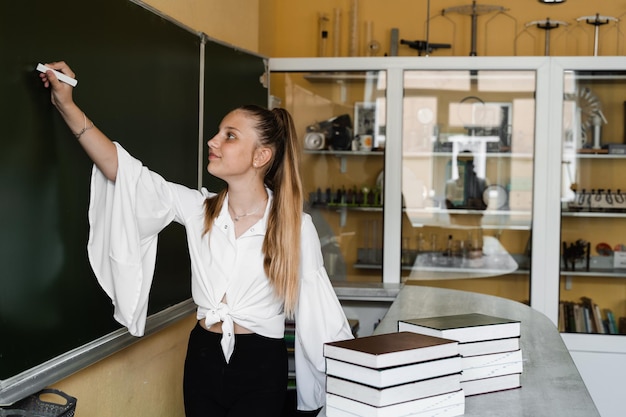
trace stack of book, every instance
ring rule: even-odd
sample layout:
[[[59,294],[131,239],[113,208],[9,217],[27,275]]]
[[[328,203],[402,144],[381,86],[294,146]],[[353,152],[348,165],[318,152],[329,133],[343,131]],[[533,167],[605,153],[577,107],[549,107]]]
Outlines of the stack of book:
[[[465,395],[460,385],[462,365],[457,341],[409,332],[397,332],[328,343],[324,345],[327,378],[326,397],[326,417],[395,417],[399,416],[428,417],[432,416],[447,417],[463,415],[465,411]]]
[[[476,313],[403,320],[398,320],[398,331],[406,331],[450,339],[458,341],[459,352],[462,357],[462,368],[461,385],[466,396],[481,394],[521,387],[521,374],[523,370],[522,353],[520,344],[521,332],[521,325],[520,321]]]

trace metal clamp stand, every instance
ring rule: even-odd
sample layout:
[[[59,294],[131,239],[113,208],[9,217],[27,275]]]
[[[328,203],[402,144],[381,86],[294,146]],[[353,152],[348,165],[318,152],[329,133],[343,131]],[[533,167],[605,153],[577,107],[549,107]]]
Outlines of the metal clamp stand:
[[[422,53],[426,52],[426,55],[430,54],[433,50],[443,48],[451,48],[451,44],[435,43],[428,43],[427,41],[421,40],[412,41],[401,39],[399,44],[408,45],[410,48],[418,50],[418,56],[422,56]]]
[[[427,0],[427,9],[426,14],[427,18],[426,23],[426,41],[419,40],[415,41],[400,40],[400,43],[408,45],[409,47],[418,51],[418,56],[422,56],[422,52],[427,56],[436,49],[445,48],[451,48],[451,44],[430,44],[430,0]]]
[[[475,0],[472,1],[472,5],[458,6],[447,8],[442,10],[442,15],[451,12],[467,15],[471,15],[472,19],[471,32],[471,47],[470,56],[477,56],[476,47],[477,17],[480,15],[496,11],[503,12],[507,10],[506,8],[500,6],[480,5],[479,6]]]
[[[611,21],[619,22],[618,18],[607,16],[600,16],[598,13],[594,16],[583,16],[578,18],[577,21],[586,21],[587,24],[595,25],[594,34],[594,56],[598,56],[599,26],[607,24]]]
[[[567,26],[569,23],[562,21],[553,21],[548,18],[546,20],[527,22],[526,27],[532,26],[534,25],[541,29],[543,29],[546,31],[545,38],[545,56],[549,56],[550,52],[550,31],[561,26]]]

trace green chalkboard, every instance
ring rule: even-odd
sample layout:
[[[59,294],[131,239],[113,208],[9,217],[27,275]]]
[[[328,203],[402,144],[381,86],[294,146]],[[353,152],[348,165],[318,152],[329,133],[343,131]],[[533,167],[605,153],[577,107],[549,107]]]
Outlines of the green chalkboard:
[[[113,320],[111,302],[98,285],[87,260],[86,247],[88,236],[87,208],[92,164],[51,104],[48,90],[43,88],[34,69],[37,63],[66,60],[76,73],[75,100],[100,129],[148,166],[168,179],[197,189],[200,176],[208,187],[219,186],[206,173],[206,143],[220,118],[237,102],[267,103],[267,90],[258,82],[264,67],[262,58],[213,41],[129,0],[61,0],[51,3],[43,0],[5,1],[0,7],[0,61],[3,75],[0,79],[0,375],[0,404],[7,404],[65,374],[57,369],[47,379],[36,376],[22,389],[19,377],[57,357],[113,333],[125,331]],[[183,228],[175,223],[164,230],[160,236],[154,284],[151,292],[149,315],[155,315],[190,298],[190,268]],[[199,122],[203,102],[208,104],[204,124]],[[205,155],[199,158],[200,145]]]
[[[268,106],[268,94],[267,89],[263,87],[265,80],[264,74],[266,69],[265,60],[258,58],[253,58],[249,53],[218,42],[207,42],[205,49],[204,69],[205,79],[204,121],[205,131],[205,142],[216,134],[221,120],[225,114],[223,109],[233,109],[245,104],[255,104],[263,106]],[[203,183],[210,189],[217,189],[223,186],[222,181],[212,176],[204,168],[203,173]],[[208,146],[203,146],[203,160],[205,164],[208,160]],[[228,62],[227,66],[222,65],[221,62]]]

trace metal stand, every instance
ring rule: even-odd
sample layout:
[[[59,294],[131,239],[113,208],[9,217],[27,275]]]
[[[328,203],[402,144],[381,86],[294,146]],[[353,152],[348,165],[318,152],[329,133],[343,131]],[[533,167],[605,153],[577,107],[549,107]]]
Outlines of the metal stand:
[[[427,0],[427,4],[426,17],[427,17],[426,24],[426,42],[425,40],[426,45],[425,49],[426,53],[426,56],[428,56],[430,52],[430,45],[429,47],[430,39],[430,0]],[[419,48],[418,50],[418,55],[421,55]]]
[[[422,52],[427,56],[436,49],[445,48],[449,49],[451,46],[450,44],[436,43],[429,43],[428,41],[418,40],[412,41],[401,39],[399,44],[408,45],[410,48],[418,50],[418,56],[422,56]]]
[[[477,23],[477,19],[479,15],[490,13],[495,11],[499,12],[503,12],[507,10],[506,8],[500,6],[482,5],[478,5],[476,1],[472,1],[472,5],[458,6],[447,8],[442,10],[442,15],[452,12],[472,16],[471,33],[471,47],[470,56],[477,56],[476,47]]]
[[[619,22],[618,18],[607,16],[602,16],[598,14],[594,16],[583,16],[578,18],[577,21],[586,21],[587,24],[595,25],[594,36],[594,56],[598,55],[599,28],[599,26],[605,25],[609,23],[610,21]]]
[[[436,49],[445,48],[451,48],[451,44],[435,43],[430,43],[430,0],[427,0],[427,9],[426,13],[427,19],[425,25],[425,32],[426,40],[414,40],[414,41],[402,39],[398,42],[402,45],[407,45],[411,48],[417,50],[419,57],[423,54],[427,56]]]
[[[546,31],[545,38],[545,55],[548,56],[550,55],[550,31],[561,26],[567,26],[569,23],[562,21],[554,21],[549,18],[545,20],[528,22],[525,27],[533,26],[537,26],[537,27]]]

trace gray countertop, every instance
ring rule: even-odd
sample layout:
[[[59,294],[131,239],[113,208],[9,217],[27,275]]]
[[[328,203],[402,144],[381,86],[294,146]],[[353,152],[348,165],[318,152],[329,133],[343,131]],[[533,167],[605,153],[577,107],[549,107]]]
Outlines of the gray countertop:
[[[397,320],[405,319],[476,312],[520,320],[522,325],[521,335],[521,346],[523,359],[522,388],[466,397],[465,412],[464,416],[473,417],[542,417],[590,417],[599,416],[597,409],[555,325],[543,314],[521,303],[497,297],[462,291],[407,285],[402,288],[384,318],[375,330],[375,334],[388,333],[397,331]],[[323,409],[319,417],[326,416]]]
[[[360,282],[338,281],[333,281],[332,284],[335,292],[340,300],[354,300],[377,301],[394,301],[404,284],[394,283],[376,283]]]

